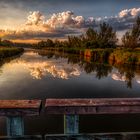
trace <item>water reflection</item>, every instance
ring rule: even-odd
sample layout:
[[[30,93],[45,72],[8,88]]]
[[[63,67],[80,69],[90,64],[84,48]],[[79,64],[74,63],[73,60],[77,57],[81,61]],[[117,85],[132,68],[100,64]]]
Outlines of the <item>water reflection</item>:
[[[40,79],[45,78],[45,77],[50,75],[55,78],[66,79],[64,80],[69,79],[73,77],[79,77],[84,73],[96,77],[96,79],[100,79],[108,77],[111,77],[113,81],[126,83],[127,88],[132,88],[132,84],[136,81],[137,84],[140,84],[140,68],[137,67],[132,65],[123,65],[125,66],[119,65],[112,65],[108,63],[102,63],[104,62],[99,63],[91,61],[86,61],[85,57],[81,56],[71,55],[69,55],[65,53],[56,52],[36,51],[27,51],[19,58],[11,62],[6,64],[5,69],[14,69],[15,71],[19,71],[19,69],[23,69],[29,73],[33,79]],[[1,67],[0,72],[1,74],[3,70]]]
[[[60,78],[63,79],[68,79],[70,77],[74,76],[78,76],[80,75],[80,71],[77,65],[70,65],[66,63],[68,62],[64,59],[58,60],[57,59],[49,60],[46,61],[46,59],[42,60],[44,59],[39,59],[40,56],[39,57],[37,53],[30,52],[26,52],[25,55],[26,55],[26,59],[23,60],[22,58],[17,60],[17,61],[13,62],[19,64],[19,65],[23,65],[25,69],[27,69],[30,73],[31,76],[35,79],[42,79],[44,77],[49,73],[54,77]],[[29,56],[35,58],[36,58],[39,60],[33,59],[28,59]],[[50,57],[46,56],[48,57],[46,58],[52,58]]]
[[[123,76],[123,80],[125,81],[128,88],[132,88],[132,82],[135,77],[136,81],[138,80],[137,77],[138,79],[137,75],[140,74],[140,70],[139,67],[137,67],[133,65],[125,65],[123,66],[119,65],[115,67],[118,69],[118,70],[121,76],[122,74]]]
[[[107,63],[92,61],[87,60],[81,56],[69,55],[65,53],[39,51],[26,51],[23,55],[16,59],[4,64],[1,68],[0,81],[0,93],[1,99],[35,99],[58,98],[125,98],[140,97],[140,68],[133,66],[129,65],[127,66],[111,65]],[[107,118],[104,116],[95,116],[87,117],[81,121],[84,124],[81,124],[82,130],[81,132],[101,132],[101,130],[107,132],[116,131],[139,130],[139,120],[140,116],[132,118],[127,115],[122,119],[122,118],[115,115],[115,116]],[[54,132],[55,133],[63,133],[63,116],[57,117],[59,116],[39,116],[38,118],[36,117],[27,118],[26,123],[26,130],[25,128],[27,134],[31,133],[38,134],[38,132],[46,134]],[[0,131],[5,129],[2,126]],[[92,120],[91,122],[90,117]]]
[[[138,84],[139,83],[140,85],[140,76],[136,76],[136,80]]]
[[[101,61],[101,63],[96,63],[95,61],[93,62],[88,60],[87,62],[85,58],[85,57],[80,56],[76,56],[65,54],[58,55],[58,52],[50,52],[45,53],[39,52],[39,54],[43,56],[47,56],[49,58],[53,58],[53,57],[57,59],[61,57],[67,58],[68,64],[78,64],[80,68],[79,71],[82,69],[83,70],[88,74],[94,73],[94,74],[98,80],[99,79],[106,77],[107,77],[111,74],[112,79],[116,81],[120,81],[125,82],[128,88],[132,88],[132,84],[133,80],[136,80],[137,83],[140,83],[140,76],[137,75],[140,75],[140,68],[133,65],[114,65],[109,64],[109,62],[107,63],[106,64]],[[114,69],[115,69],[115,71],[111,71]]]
[[[123,83],[126,79],[127,78],[123,75],[117,72],[116,72],[112,74],[112,79],[118,81],[123,81]]]

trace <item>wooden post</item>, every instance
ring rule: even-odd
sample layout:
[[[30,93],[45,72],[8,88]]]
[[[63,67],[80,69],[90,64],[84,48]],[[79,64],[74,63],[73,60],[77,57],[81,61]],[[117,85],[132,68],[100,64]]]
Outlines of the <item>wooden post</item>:
[[[17,116],[9,116],[11,117],[7,117],[7,135],[10,136],[23,136],[24,134],[24,122],[23,117]]]
[[[77,115],[64,115],[64,134],[78,134],[79,132],[79,116]]]
[[[41,100],[0,100],[0,116],[6,116],[7,118],[7,135],[10,136],[23,136],[24,134],[24,121],[23,117],[28,116],[36,116],[40,114],[41,104],[42,103]]]

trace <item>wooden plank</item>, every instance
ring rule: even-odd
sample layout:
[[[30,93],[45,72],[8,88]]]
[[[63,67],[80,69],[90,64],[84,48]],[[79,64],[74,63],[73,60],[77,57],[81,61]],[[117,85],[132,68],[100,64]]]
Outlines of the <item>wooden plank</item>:
[[[138,98],[116,98],[118,99],[112,98],[114,99],[48,99],[46,100],[45,109],[47,114],[127,114],[140,113],[140,99]]]
[[[140,98],[99,98],[95,99],[97,98],[93,99],[83,99],[77,98],[79,99],[46,99],[46,102],[45,107],[52,106],[104,106],[102,105],[107,106],[113,105],[115,106],[120,105],[124,106],[122,105],[140,105]]]
[[[81,114],[96,114],[96,107],[95,107],[89,106],[91,107],[87,106],[74,106],[76,107],[72,106],[74,107],[70,106],[65,106],[67,107],[63,106],[57,106],[59,107],[55,106],[49,107],[51,106],[45,108],[46,115],[47,114],[57,114],[55,115],[60,114],[78,114],[76,115]]]
[[[39,113],[41,105],[41,100],[0,100],[0,116],[26,116],[39,115]]]
[[[21,108],[39,108],[41,103],[41,100],[0,100],[0,108],[4,109],[5,108],[10,108],[8,109],[13,108],[18,108],[16,109]]]

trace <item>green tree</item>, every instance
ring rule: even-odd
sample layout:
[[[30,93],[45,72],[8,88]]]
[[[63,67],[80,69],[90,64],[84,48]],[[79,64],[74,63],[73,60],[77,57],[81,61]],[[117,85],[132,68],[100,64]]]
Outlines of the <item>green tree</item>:
[[[77,47],[78,48],[82,46],[82,42],[80,37],[72,36],[68,36],[68,43],[70,47]]]
[[[125,48],[129,48],[133,49],[139,46],[140,44],[140,17],[138,17],[135,24],[133,26],[132,30],[125,33],[125,34],[122,38],[122,43]]]
[[[89,41],[93,40],[97,40],[98,36],[97,31],[96,32],[93,28],[89,28],[86,33],[86,39]]]
[[[98,35],[98,41],[100,45],[98,45],[102,48],[112,48],[116,46],[117,39],[116,34],[116,33],[110,25],[106,23],[102,23],[101,25],[100,23],[100,29]]]
[[[51,39],[47,39],[46,43],[46,47],[54,47],[54,44],[52,40]]]
[[[49,47],[49,48],[54,47],[55,44],[54,43],[51,39],[47,39],[47,41],[42,41],[38,42],[37,46],[38,48]]]
[[[85,46],[89,48],[89,47],[92,48],[112,48],[116,46],[117,39],[116,34],[116,33],[110,25],[106,23],[101,23],[103,24],[100,24],[98,32],[92,28],[89,28],[87,31],[85,36],[86,40],[82,42],[85,44]]]

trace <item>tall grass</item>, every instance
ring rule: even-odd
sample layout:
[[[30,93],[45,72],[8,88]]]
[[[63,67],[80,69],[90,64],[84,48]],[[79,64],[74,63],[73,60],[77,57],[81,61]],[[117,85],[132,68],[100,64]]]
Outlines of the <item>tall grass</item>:
[[[2,59],[10,57],[15,56],[23,52],[25,50],[23,48],[9,47],[1,47],[0,50],[0,60],[4,60]]]

